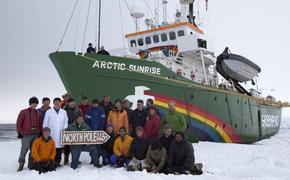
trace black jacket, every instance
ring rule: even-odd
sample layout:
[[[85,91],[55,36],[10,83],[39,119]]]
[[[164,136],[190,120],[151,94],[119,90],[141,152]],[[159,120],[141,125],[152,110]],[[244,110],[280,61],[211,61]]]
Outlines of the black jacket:
[[[136,133],[135,132],[136,127],[141,126],[144,128],[146,121],[147,113],[145,109],[144,109],[141,111],[140,111],[137,109],[136,109],[132,112],[129,123],[132,127],[132,136],[136,137]]]
[[[129,156],[132,158],[134,157],[139,160],[144,160],[146,157],[147,151],[149,147],[150,144],[148,139],[142,138],[140,138],[136,137],[132,142],[130,148]]]
[[[173,169],[177,169],[175,168],[186,170],[190,169],[194,165],[195,161],[194,152],[192,144],[188,142],[185,140],[184,140],[179,143],[178,143],[175,141],[172,142],[170,146],[169,153],[168,168]]]
[[[87,53],[95,53],[96,52],[95,48],[91,47],[88,47],[87,49]]]
[[[174,141],[174,137],[175,136],[171,135],[167,138],[164,136],[160,137],[160,140],[163,146],[163,148],[164,146],[167,152],[168,155],[169,153],[170,144]]]
[[[115,139],[115,136],[113,131],[112,134],[108,134],[110,135],[109,141],[108,139],[103,145],[102,143],[101,148],[104,150],[108,150],[106,151],[110,154],[113,154],[113,147]]]
[[[106,115],[106,119],[107,118],[110,111],[111,110],[112,110],[114,106],[113,105],[111,102],[111,100],[108,105],[105,105],[104,101],[103,100],[100,104],[100,105],[104,110]]]
[[[77,118],[78,116],[82,115],[82,111],[78,108],[74,107],[75,108],[71,108],[67,106],[65,109],[67,113],[68,119],[68,123],[69,125],[74,122]]]

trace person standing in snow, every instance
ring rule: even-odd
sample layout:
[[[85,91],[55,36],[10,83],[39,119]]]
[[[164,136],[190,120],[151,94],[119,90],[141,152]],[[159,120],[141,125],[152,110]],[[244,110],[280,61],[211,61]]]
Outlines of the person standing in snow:
[[[183,115],[178,112],[176,112],[175,107],[175,103],[174,101],[170,101],[168,104],[169,111],[164,117],[163,115],[162,122],[162,127],[167,124],[169,124],[171,126],[173,134],[174,134],[178,131],[184,132],[183,131],[186,129],[187,125],[186,121]]]
[[[149,113],[146,119],[145,127],[144,128],[144,132],[146,137],[151,140],[160,138],[159,137],[160,127],[161,121],[160,123],[160,118],[157,114],[156,112],[156,108],[154,107],[150,107],[149,109]]]
[[[89,102],[88,104],[88,100],[87,96],[83,96],[82,98],[82,102],[79,106],[79,107],[82,111],[83,115],[85,115],[90,106]]]
[[[112,165],[119,167],[123,167],[125,162],[126,165],[128,165],[130,161],[129,153],[131,144],[133,140],[134,139],[130,136],[126,134],[126,128],[122,127],[119,130],[119,137],[117,137],[114,143],[113,148],[113,154],[110,158]]]
[[[169,157],[168,161],[167,170],[168,173],[179,174],[193,174],[195,175],[202,174],[202,164],[199,164],[201,163],[195,165],[195,161],[194,150],[192,144],[185,140],[185,137],[183,133],[179,131],[177,131],[174,137],[175,137],[174,141],[171,143],[169,151]]]
[[[114,108],[114,106],[110,100],[110,96],[108,95],[104,95],[102,102],[101,101],[100,106],[104,109],[105,113],[107,119],[105,120],[108,120],[108,116],[110,111]],[[107,125],[107,121],[106,121],[103,128],[104,128],[104,131]]]
[[[45,115],[46,111],[50,109],[51,108],[50,105],[50,99],[48,97],[44,97],[42,100],[42,107],[38,109],[37,109],[42,115],[42,122],[43,122]]]
[[[92,105],[87,111],[85,115],[85,121],[88,126],[89,126],[92,131],[98,131],[103,130],[103,128],[105,121],[106,115],[105,117],[105,112],[102,107],[99,106],[99,99],[96,99],[96,98],[92,100]],[[101,155],[101,147],[100,145],[96,145],[96,146],[98,153],[97,159],[99,162],[99,158]]]
[[[128,165],[127,170],[128,171],[143,171],[141,170],[146,169],[149,167],[147,163],[145,162],[146,154],[150,144],[148,139],[146,139],[144,135],[144,131],[143,127],[140,126],[136,128],[136,135],[137,135],[132,142],[130,147],[130,151],[129,155],[131,159],[132,159]]]
[[[54,171],[55,169],[55,159],[56,151],[55,144],[54,140],[50,137],[50,130],[48,127],[44,127],[43,130],[42,136],[38,138],[33,142],[32,149],[32,154],[33,162],[32,169],[39,171],[39,174],[48,172],[49,171]]]
[[[144,128],[146,121],[147,113],[144,107],[144,101],[140,99],[137,102],[137,108],[132,112],[129,124],[130,126],[131,135],[132,137],[136,137],[136,127],[140,126]]]
[[[61,157],[62,159],[63,147],[65,146],[61,145],[61,132],[67,128],[68,126],[68,118],[67,114],[65,110],[61,109],[61,99],[59,98],[55,98],[53,101],[54,107],[47,111],[44,119],[43,126],[44,127],[49,127],[51,130],[51,137],[54,139],[56,147],[56,156],[55,161],[56,167],[60,167]]]
[[[24,167],[25,162],[25,158],[28,151],[30,149],[28,165],[29,170],[30,169],[32,168],[32,164],[31,147],[33,142],[35,138],[37,138],[40,133],[42,129],[42,118],[41,113],[36,110],[36,108],[39,102],[37,98],[33,97],[29,99],[29,108],[23,109],[19,114],[18,119],[17,117],[16,127],[18,134],[18,138],[21,139],[21,150],[18,162],[19,162],[19,166],[17,171],[22,171]]]
[[[113,125],[114,129],[115,136],[116,135],[118,135],[120,131],[118,130],[122,127],[124,127],[126,130],[126,132],[129,132],[129,128],[128,117],[126,112],[122,107],[122,103],[120,99],[117,99],[115,102],[115,106],[109,113],[107,120],[107,124],[109,124]]]
[[[79,116],[83,116],[81,109],[80,109],[76,107],[76,103],[74,99],[73,98],[69,98],[68,101],[68,105],[66,106],[64,110],[66,111],[68,118],[68,126],[74,122],[77,118]],[[65,145],[64,148],[64,154],[65,156],[64,161],[64,165],[67,165],[69,162],[70,147],[69,145]]]
[[[154,103],[153,99],[147,99],[146,102],[146,106],[145,110],[147,111],[147,114],[149,114],[149,111],[151,107],[154,107],[158,116],[161,118],[162,118],[162,115],[159,110],[154,104]]]
[[[130,104],[129,100],[125,99],[125,101],[124,99],[122,105],[124,110],[126,111],[128,118],[128,122],[131,122],[131,115],[133,111],[134,110],[130,109]]]

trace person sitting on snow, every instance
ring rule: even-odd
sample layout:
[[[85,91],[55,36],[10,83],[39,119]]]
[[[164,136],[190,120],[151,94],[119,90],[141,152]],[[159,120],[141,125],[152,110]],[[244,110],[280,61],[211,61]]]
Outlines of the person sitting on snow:
[[[191,174],[198,175],[202,174],[202,165],[201,163],[195,164],[195,159],[194,152],[192,144],[185,140],[185,137],[183,133],[179,131],[177,131],[175,135],[175,140],[171,143],[169,151],[169,157],[168,161],[167,170],[168,173],[179,174]]]
[[[48,172],[49,171],[54,171],[55,169],[55,163],[56,149],[54,140],[50,137],[50,132],[51,132],[50,128],[46,127],[43,130],[42,136],[38,138],[33,142],[32,147],[32,158],[33,160],[32,169],[39,171],[39,174]]]
[[[85,151],[90,153],[90,154],[92,158],[93,165],[98,168],[102,167],[101,166],[97,158],[98,153],[95,145],[72,145],[71,147],[71,151],[72,159],[71,168],[76,169],[78,165],[79,164],[80,164],[79,160],[81,152]],[[70,125],[67,129],[67,131],[89,131],[91,130],[89,126],[84,122],[84,119],[82,115],[78,116],[75,122]]]
[[[146,139],[144,135],[144,131],[143,127],[140,126],[135,129],[137,137],[135,137],[131,144],[130,151],[130,156],[132,159],[129,164],[127,168],[127,171],[133,171],[137,170],[141,171],[148,168],[148,164],[145,162],[147,150],[148,150],[150,144],[148,139]]]
[[[113,148],[113,154],[110,158],[112,165],[119,167],[123,167],[125,162],[126,165],[128,165],[130,161],[129,154],[130,147],[133,140],[134,139],[130,136],[126,134],[126,129],[125,127],[121,127],[119,130],[119,137],[115,140]]]
[[[146,159],[146,161],[148,164],[149,165],[148,172],[156,173],[160,173],[165,172],[167,157],[167,152],[166,150],[159,139],[157,139],[153,141],[147,152]]]

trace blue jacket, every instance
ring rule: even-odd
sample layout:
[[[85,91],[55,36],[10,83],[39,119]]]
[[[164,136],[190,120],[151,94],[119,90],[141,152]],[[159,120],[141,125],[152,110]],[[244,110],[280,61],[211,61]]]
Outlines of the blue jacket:
[[[88,126],[94,131],[95,130],[103,130],[103,128],[105,121],[106,116],[105,113],[104,109],[101,107],[90,107],[87,111],[85,115],[85,121]]]

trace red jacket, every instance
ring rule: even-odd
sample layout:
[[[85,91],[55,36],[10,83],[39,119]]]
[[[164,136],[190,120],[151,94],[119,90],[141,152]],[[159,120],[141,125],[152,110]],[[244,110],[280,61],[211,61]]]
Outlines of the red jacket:
[[[90,107],[90,105],[88,104],[86,105],[83,104],[79,105],[79,107],[82,111],[83,116],[85,116],[85,115],[87,111]]]
[[[157,114],[155,115],[148,120],[146,121],[144,129],[145,135],[146,137],[150,139],[154,139],[159,138],[159,134],[161,123],[160,118]]]
[[[19,114],[16,125],[17,127],[17,132],[20,132],[24,135],[34,135],[42,131],[42,117],[41,113],[36,110],[37,109],[33,110],[29,108],[22,110]]]

